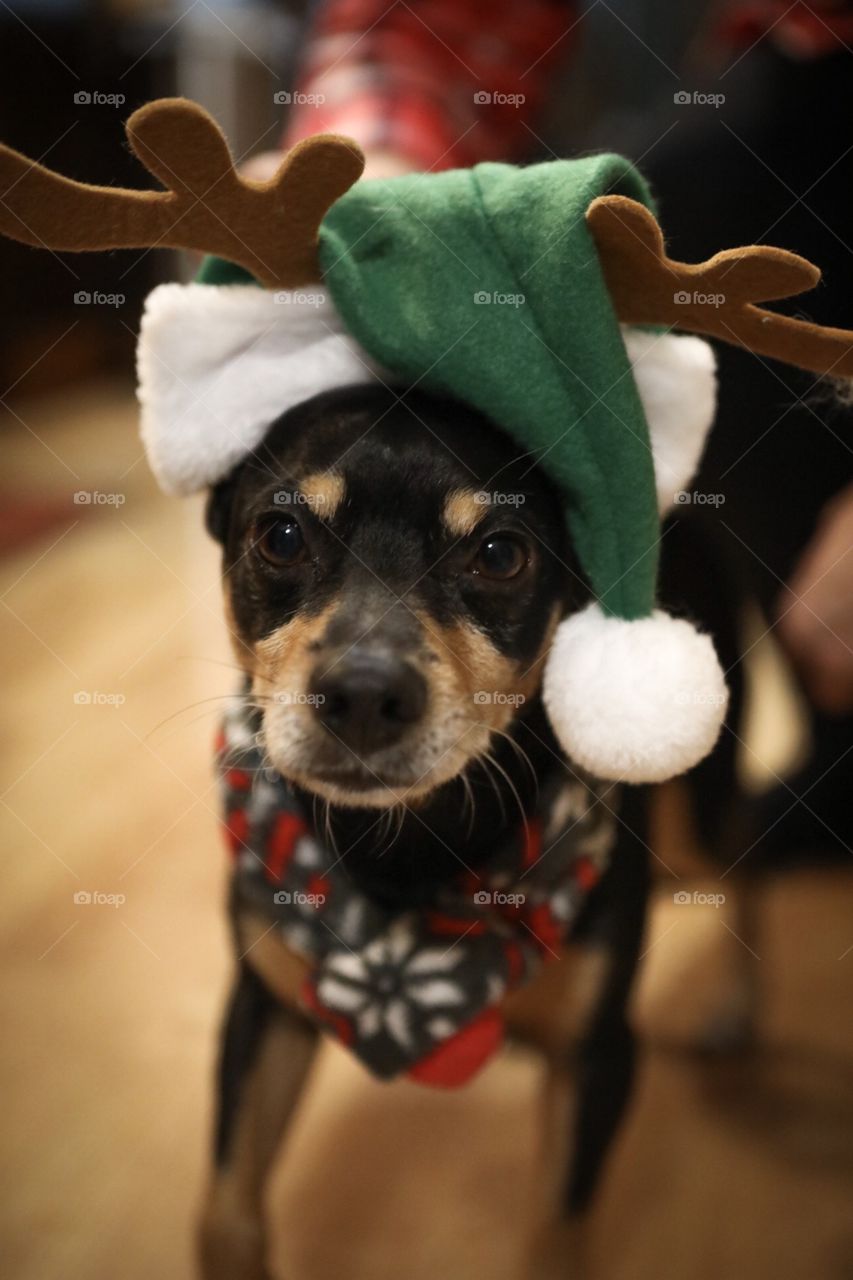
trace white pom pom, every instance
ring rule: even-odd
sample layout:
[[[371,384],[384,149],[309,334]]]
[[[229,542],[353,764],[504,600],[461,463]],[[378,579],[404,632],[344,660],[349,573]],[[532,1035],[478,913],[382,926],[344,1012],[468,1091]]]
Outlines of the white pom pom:
[[[570,758],[598,778],[636,783],[665,781],[693,767],[711,751],[718,737],[728,702],[728,690],[711,640],[687,622],[657,611],[647,618],[631,621],[605,616],[598,603],[593,603],[558,626],[544,673],[543,700],[556,736]]]

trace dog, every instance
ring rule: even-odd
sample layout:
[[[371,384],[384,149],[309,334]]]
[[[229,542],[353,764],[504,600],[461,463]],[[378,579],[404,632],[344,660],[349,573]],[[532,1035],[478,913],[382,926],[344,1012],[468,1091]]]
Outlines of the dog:
[[[321,394],[287,412],[272,426],[260,450],[210,492],[207,528],[221,545],[226,614],[267,766],[286,779],[310,816],[312,832],[333,846],[353,888],[392,912],[422,909],[464,865],[474,870],[487,865],[510,814],[529,816],[544,785],[568,772],[539,700],[540,672],[554,626],[589,597],[576,567],[559,494],[538,466],[490,422],[466,406],[422,393],[361,386]],[[315,1052],[319,1031],[298,997],[305,964],[273,929],[266,911],[234,894],[232,921],[238,964],[220,1052],[214,1169],[203,1216],[200,1249],[204,1280],[267,1278],[263,1188]],[[572,1159],[565,1178],[565,1211],[577,1214],[588,1205],[629,1095],[636,1053],[626,1008],[642,938],[649,884],[647,789],[635,786],[625,796],[604,874],[583,903],[572,937],[597,956],[596,978],[578,1045],[561,1043],[549,1022],[532,1015],[526,991],[504,1002],[509,1033],[543,1047],[559,1072],[574,1058],[578,1092]],[[612,787],[603,798],[608,810],[618,804]]]

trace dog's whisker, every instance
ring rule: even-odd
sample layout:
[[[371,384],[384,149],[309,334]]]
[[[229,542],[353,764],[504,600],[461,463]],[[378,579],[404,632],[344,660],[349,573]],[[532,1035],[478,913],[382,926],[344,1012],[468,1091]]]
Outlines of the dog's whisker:
[[[506,740],[514,750],[517,756],[526,766],[530,773],[537,797],[539,793],[539,778],[527,752],[508,731],[487,725],[484,721],[469,717],[469,724],[479,728],[486,728],[492,733]]]
[[[390,807],[388,811],[387,822],[389,839],[380,856],[383,856],[392,849],[399,839],[402,833],[404,824],[406,810],[404,805],[401,804]],[[391,828],[396,823],[396,830],[391,836]]]
[[[530,773],[537,797],[539,792],[539,778],[536,770],[530,759],[528,754],[517,740],[510,733],[505,730],[495,728],[491,731],[507,741],[516,753],[517,757],[526,765]]]
[[[236,695],[232,693],[213,695],[196,701],[178,709],[162,719],[145,734],[143,740],[147,742],[151,737],[176,718],[207,704],[233,700]],[[209,714],[219,708],[209,707],[203,714]],[[204,716],[200,716],[189,722],[186,727],[196,722]]]
[[[493,790],[500,806],[503,822],[507,823],[507,817],[506,808],[503,795],[496,779],[491,772],[489,766],[493,760],[492,756],[487,752],[483,752],[477,759],[476,763],[480,766],[484,778],[487,779]]]
[[[385,811],[381,818],[380,823],[381,833],[383,839],[389,835],[393,820],[393,807]]]
[[[246,674],[245,668],[236,663],[228,662],[227,660],[201,655],[184,654],[178,656],[178,661],[197,662],[212,664],[235,672],[242,675]]]
[[[324,828],[326,838],[333,853],[339,857],[339,852],[335,838],[332,819],[332,808],[331,801],[326,797],[324,801],[325,811]]]
[[[522,824],[526,824],[527,816],[519,792],[506,769],[502,766],[492,753],[486,752],[483,757],[504,779],[515,800],[519,813]]]
[[[469,811],[469,820],[466,834],[466,838],[470,839],[474,828],[475,814],[475,799],[472,786],[466,768],[459,776],[465,792],[465,804]]]

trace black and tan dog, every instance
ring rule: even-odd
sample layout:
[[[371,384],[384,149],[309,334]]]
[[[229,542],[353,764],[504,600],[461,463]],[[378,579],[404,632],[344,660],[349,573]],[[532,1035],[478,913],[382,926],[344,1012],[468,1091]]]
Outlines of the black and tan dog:
[[[501,432],[466,408],[413,393],[401,398],[383,388],[353,388],[322,395],[289,412],[272,428],[262,449],[210,494],[209,530],[222,543],[226,605],[237,653],[263,715],[263,742],[270,763],[304,796],[360,889],[399,909],[423,904],[458,868],[457,856],[474,868],[487,862],[511,805],[530,812],[543,780],[566,768],[537,697],[541,667],[556,620],[583,603],[587,592],[574,566],[561,503],[549,481]],[[312,1059],[318,1034],[297,1001],[304,966],[258,913],[237,907],[233,924],[240,961],[221,1053],[215,1171],[203,1223],[203,1272],[207,1280],[267,1277],[261,1204],[265,1180]],[[644,789],[630,789],[607,872],[588,900],[575,933],[597,954],[597,978],[577,1053],[579,1098],[572,1164],[566,1179],[566,1210],[585,1207],[629,1092],[635,1051],[625,1008],[642,936],[648,877]],[[572,1050],[560,1033],[558,965],[506,1005],[508,1029],[545,1047],[560,1070]],[[397,815],[393,842],[376,814],[385,808]],[[505,694],[484,705],[475,695],[484,687]],[[305,696],[276,699],[282,688]]]

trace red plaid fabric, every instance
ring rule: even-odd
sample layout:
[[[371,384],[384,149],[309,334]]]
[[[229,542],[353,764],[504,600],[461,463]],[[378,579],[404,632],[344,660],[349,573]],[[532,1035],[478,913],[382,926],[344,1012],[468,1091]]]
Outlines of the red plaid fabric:
[[[555,0],[414,0],[411,5],[402,0],[389,6],[388,0],[332,0],[322,6],[307,45],[302,79],[288,123],[287,145],[316,132],[335,131],[351,136],[369,151],[387,151],[408,158],[415,168],[434,170],[466,166],[482,160],[521,158],[535,143],[528,129],[547,92],[549,73],[554,61],[571,48],[572,6]]]
[[[334,131],[353,137],[369,152],[385,151],[406,158],[415,169],[429,170],[462,167],[487,159],[520,160],[535,149],[535,117],[549,90],[553,66],[570,56],[583,27],[576,6],[571,0],[408,0],[324,0],[308,39],[302,79],[288,122],[286,145],[317,132]],[[795,56],[815,57],[853,44],[853,5],[844,0],[735,0],[720,28],[726,41],[744,47],[766,37]]]
[[[767,36],[783,51],[795,57],[810,59],[853,47],[853,5],[846,0],[811,0],[807,3],[788,0],[746,0],[736,6],[724,25],[723,33],[733,44],[750,45]]]

